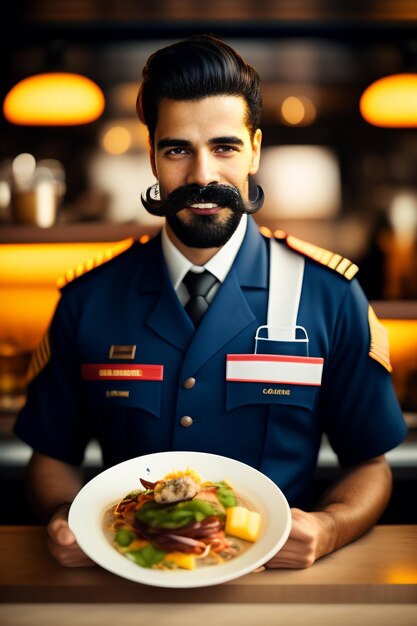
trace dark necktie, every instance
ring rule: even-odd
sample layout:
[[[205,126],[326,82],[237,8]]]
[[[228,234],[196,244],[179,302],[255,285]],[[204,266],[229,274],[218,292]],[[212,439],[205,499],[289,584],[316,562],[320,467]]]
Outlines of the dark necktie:
[[[190,298],[184,308],[197,328],[203,316],[206,312],[209,306],[209,303],[206,298],[211,289],[217,281],[216,277],[206,270],[200,273],[189,271],[184,278],[183,281],[190,295]]]

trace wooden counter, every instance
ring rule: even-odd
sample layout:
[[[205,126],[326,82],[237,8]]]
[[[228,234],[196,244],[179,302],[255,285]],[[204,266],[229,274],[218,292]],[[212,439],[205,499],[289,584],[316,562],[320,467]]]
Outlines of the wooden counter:
[[[307,570],[268,570],[260,573],[247,575],[217,586],[191,589],[165,589],[144,585],[123,579],[99,567],[85,568],[65,568],[57,564],[48,553],[44,529],[39,526],[0,526],[0,601],[8,603],[72,603],[102,603],[258,603],[360,603],[417,604],[417,525],[382,525],[376,527],[365,536],[348,546],[320,560]]]
[[[410,626],[417,625],[417,525],[380,525],[354,543],[320,560],[307,570],[270,570],[248,575],[222,585],[192,589],[163,589],[135,583],[116,576],[99,567],[68,569],[57,564],[47,552],[45,530],[38,526],[0,526],[0,623],[9,626],[147,626],[195,626],[196,622],[224,626],[276,626],[281,623],[287,626]]]

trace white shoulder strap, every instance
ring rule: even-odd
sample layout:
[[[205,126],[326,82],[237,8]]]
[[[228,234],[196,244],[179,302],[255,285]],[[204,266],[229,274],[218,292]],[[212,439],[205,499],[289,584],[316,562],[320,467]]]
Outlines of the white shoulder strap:
[[[269,340],[290,341],[295,339],[295,330],[303,280],[304,268],[304,257],[291,251],[285,245],[281,245],[271,236],[270,243],[270,263],[269,286],[268,317],[267,315],[268,335]]]

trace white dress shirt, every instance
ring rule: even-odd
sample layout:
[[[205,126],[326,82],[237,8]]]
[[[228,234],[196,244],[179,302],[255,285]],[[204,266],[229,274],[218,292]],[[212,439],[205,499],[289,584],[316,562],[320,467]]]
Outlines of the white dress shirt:
[[[240,223],[232,236],[226,244],[203,266],[197,266],[191,263],[175,246],[171,241],[168,236],[165,225],[162,230],[162,249],[172,283],[179,299],[184,306],[189,298],[187,290],[182,281],[189,270],[197,272],[202,272],[206,269],[212,273],[219,281],[212,289],[208,295],[207,300],[211,301],[220,285],[225,279],[231,267],[238,252],[246,232],[247,222],[247,215],[243,214]]]

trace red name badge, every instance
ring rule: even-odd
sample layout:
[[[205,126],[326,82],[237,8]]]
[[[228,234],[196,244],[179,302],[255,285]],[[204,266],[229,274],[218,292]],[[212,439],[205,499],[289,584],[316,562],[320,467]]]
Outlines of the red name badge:
[[[81,368],[83,380],[133,380],[156,381],[163,381],[164,365],[126,364],[118,364],[117,366],[106,364],[83,364]]]
[[[279,355],[258,354],[227,354],[226,380],[230,382],[246,382],[275,383],[295,385],[312,385],[319,386],[321,382],[324,359],[319,357],[306,357]]]

